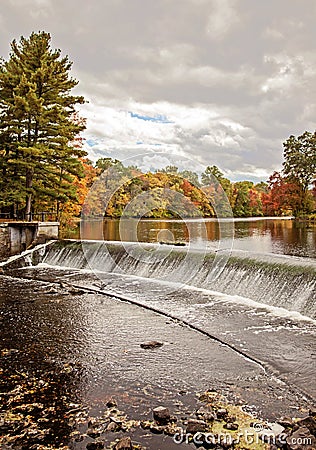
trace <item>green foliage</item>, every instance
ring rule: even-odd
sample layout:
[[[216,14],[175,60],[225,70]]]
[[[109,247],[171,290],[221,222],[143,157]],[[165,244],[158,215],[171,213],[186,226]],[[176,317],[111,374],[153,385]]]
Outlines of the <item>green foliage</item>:
[[[178,167],[174,165],[170,165],[166,166],[163,170],[162,168],[161,171],[163,173],[169,173],[174,174],[178,173]]]
[[[208,166],[202,174],[201,178],[202,180],[202,184],[205,185],[213,184],[216,179],[218,182],[222,182],[221,181],[224,177],[223,173],[220,171],[218,167],[214,165],[215,166]]]
[[[208,166],[202,174],[201,176],[202,182],[202,188],[205,193],[207,193],[212,205],[214,208],[218,217],[230,217],[232,214],[231,205],[233,189],[232,183],[226,178],[217,166]]]
[[[285,160],[283,166],[284,174],[289,177],[297,181],[302,187],[305,192],[316,178],[316,133],[311,133],[307,131],[300,136],[296,137],[292,135],[283,145],[284,147],[284,158]]]
[[[253,187],[253,183],[248,181],[242,181],[234,184],[234,193],[233,212],[235,217],[251,217],[250,193],[250,189]]]
[[[183,178],[187,180],[192,184],[197,187],[201,187],[201,183],[200,185],[198,174],[192,171],[188,170],[184,170],[179,172],[179,175]]]
[[[305,131],[303,134],[297,137],[291,135],[283,145],[284,147],[284,157],[283,172],[290,182],[295,183],[301,188],[301,196],[298,206],[295,211],[295,215],[305,214],[310,212],[314,209],[312,195],[309,191],[309,188],[316,179],[316,133]]]
[[[95,166],[100,174],[111,167],[112,167],[119,164],[122,165],[122,164],[119,160],[106,157],[108,158],[101,158],[97,160]]]
[[[31,34],[28,39],[22,37],[18,43],[15,39],[11,45],[11,52],[8,61],[2,61],[0,71],[0,136],[1,160],[0,169],[2,177],[0,182],[1,196],[0,206],[10,206],[23,209],[27,215],[31,212],[37,199],[45,199],[58,208],[59,204],[76,197],[76,192],[72,185],[73,178],[82,176],[82,165],[79,158],[86,154],[76,142],[76,135],[85,128],[84,122],[75,115],[75,106],[84,102],[83,97],[70,95],[70,91],[77,85],[77,81],[70,77],[69,73],[72,65],[67,56],[61,58],[61,51],[50,49],[50,34],[43,32]]]

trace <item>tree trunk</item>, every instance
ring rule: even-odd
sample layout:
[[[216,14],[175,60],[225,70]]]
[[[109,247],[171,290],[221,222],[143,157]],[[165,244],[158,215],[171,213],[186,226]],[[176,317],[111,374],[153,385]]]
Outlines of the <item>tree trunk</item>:
[[[26,219],[27,221],[31,221],[32,198],[32,194],[33,193],[29,192],[26,197],[25,220]],[[26,187],[27,189],[31,189],[33,184],[33,170],[29,169],[27,169],[26,176]]]

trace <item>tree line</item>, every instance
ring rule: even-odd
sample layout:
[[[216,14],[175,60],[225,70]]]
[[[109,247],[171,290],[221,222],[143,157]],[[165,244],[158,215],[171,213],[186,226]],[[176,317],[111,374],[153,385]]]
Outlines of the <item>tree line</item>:
[[[298,216],[315,212],[316,186],[316,132],[305,131],[301,136],[290,136],[284,143],[284,161],[282,171],[273,173],[267,181],[256,184],[250,181],[230,182],[217,166],[208,166],[201,175],[189,170],[182,171],[174,166],[168,166],[158,171],[145,173],[135,166],[125,167],[120,161],[109,158],[102,158],[92,164],[83,148],[80,134],[85,128],[85,120],[78,115],[77,108],[86,101],[82,96],[73,95],[72,91],[78,82],[70,76],[72,62],[58,50],[51,49],[51,37],[49,33],[39,32],[11,43],[11,52],[8,59],[0,61],[0,217],[30,220],[39,212],[46,211],[48,219],[53,217],[66,223],[74,217],[79,217],[91,186],[112,167],[119,168],[123,181],[104,209],[93,210],[101,216],[116,218],[121,216],[130,202],[134,201],[133,214],[142,214],[142,207],[135,199],[153,188],[157,194],[152,200],[151,209],[145,213],[149,217],[171,217],[175,215],[212,217],[216,215],[226,217],[232,214],[237,217],[293,215]],[[167,187],[169,191],[180,193],[184,201],[176,207],[177,213],[172,211],[171,198],[159,196],[159,192],[166,192]]]

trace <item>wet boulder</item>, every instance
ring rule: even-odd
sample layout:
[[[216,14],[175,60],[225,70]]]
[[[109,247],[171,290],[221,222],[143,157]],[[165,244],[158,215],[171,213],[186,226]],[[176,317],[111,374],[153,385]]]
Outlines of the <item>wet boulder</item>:
[[[228,416],[228,410],[225,408],[221,408],[216,411],[216,416],[218,420],[225,420]]]
[[[282,426],[282,427],[286,429],[293,428],[294,424],[294,423],[291,418],[285,417],[280,418],[282,419],[277,420],[277,423]]]
[[[312,435],[307,427],[303,426],[304,427],[301,427],[286,438],[286,449],[289,450],[315,450],[316,446],[316,438]]]
[[[194,434],[200,432],[204,432],[207,430],[207,426],[206,422],[202,420],[190,419],[189,419],[187,424],[186,431],[187,434]]]
[[[166,407],[160,406],[153,409],[153,413],[154,421],[155,419],[158,424],[166,424],[169,422],[170,422],[171,417],[169,409]]]
[[[120,427],[120,425],[114,422],[110,422],[106,429],[109,432],[114,432],[119,431]]]
[[[309,429],[310,433],[316,436],[316,421],[314,417],[315,416],[310,415],[310,416],[304,418],[298,421],[297,424],[298,426],[303,427],[303,426]]]

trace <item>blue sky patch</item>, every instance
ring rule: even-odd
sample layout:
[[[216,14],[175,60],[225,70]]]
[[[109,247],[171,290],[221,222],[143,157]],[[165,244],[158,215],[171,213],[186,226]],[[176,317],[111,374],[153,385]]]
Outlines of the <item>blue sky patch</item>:
[[[132,118],[136,118],[141,120],[154,122],[166,124],[175,123],[171,121],[164,115],[159,114],[155,116],[142,115],[129,111],[129,113]]]
[[[97,143],[94,139],[87,139],[86,141],[89,146],[92,147],[98,144]]]

